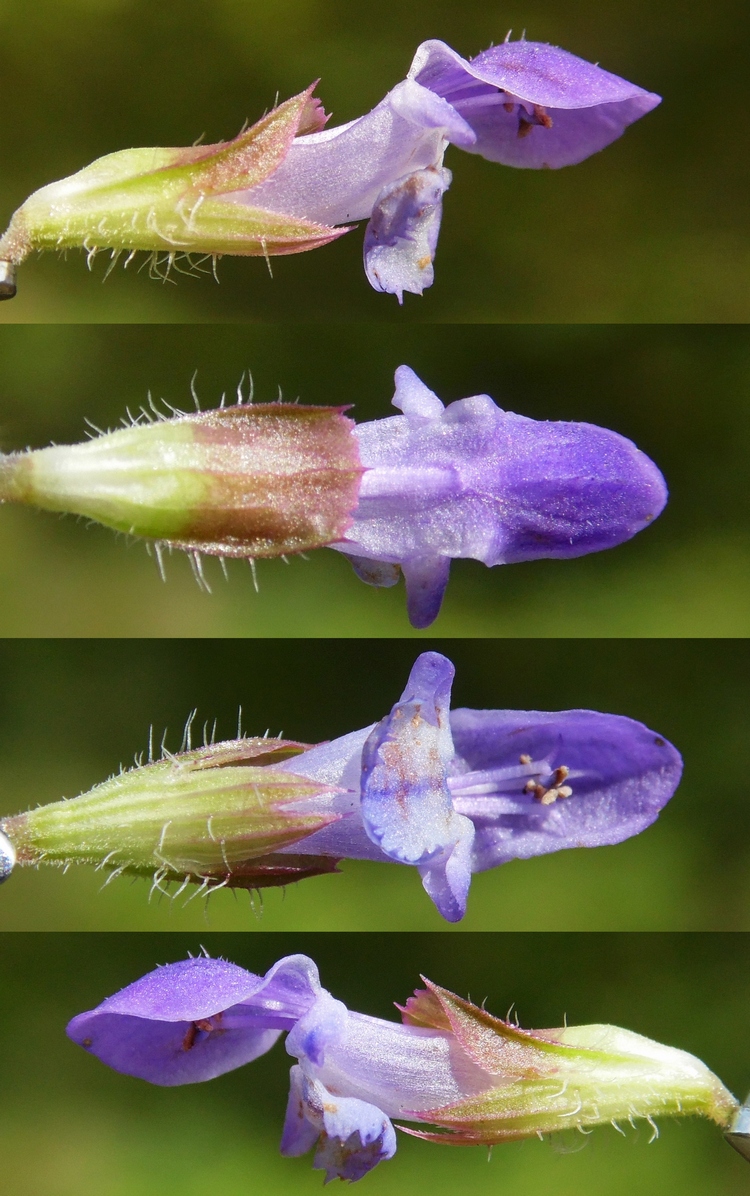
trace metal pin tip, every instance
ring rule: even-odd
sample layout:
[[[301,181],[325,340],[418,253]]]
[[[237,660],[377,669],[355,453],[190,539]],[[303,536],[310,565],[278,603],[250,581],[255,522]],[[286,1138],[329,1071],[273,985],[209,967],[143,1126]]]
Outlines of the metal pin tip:
[[[16,862],[16,851],[10,839],[0,830],[0,883],[4,882],[11,874]]]
[[[0,300],[9,299],[14,298],[17,292],[16,277],[16,265],[8,261],[0,261]]]
[[[741,1134],[730,1132],[725,1133],[725,1138],[729,1144],[750,1163],[750,1134]]]
[[[724,1135],[729,1144],[746,1159],[750,1162],[750,1106],[747,1102],[736,1111],[731,1127]]]

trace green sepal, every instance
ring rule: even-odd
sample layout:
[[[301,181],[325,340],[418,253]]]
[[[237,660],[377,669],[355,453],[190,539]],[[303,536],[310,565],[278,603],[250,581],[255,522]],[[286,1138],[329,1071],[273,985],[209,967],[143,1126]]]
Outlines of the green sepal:
[[[29,504],[45,510],[81,515],[129,535],[140,536],[186,550],[231,557],[270,557],[313,549],[344,538],[357,505],[362,471],[354,425],[339,408],[274,403],[239,405],[149,422],[111,431],[76,446],[59,445],[0,456],[0,501]]]
[[[73,175],[35,191],[17,211],[0,243],[0,259],[18,264],[32,251],[81,247],[91,254],[101,250],[207,254],[272,255],[300,252],[328,243],[348,230],[254,207],[242,201],[242,194],[271,176],[284,160],[296,135],[321,127],[326,118],[312,95],[314,85],[278,106],[231,142],[196,147],[131,149],[108,154]]]
[[[471,1061],[489,1076],[498,1076],[498,1083],[480,1094],[449,1105],[419,1112],[418,1119],[439,1126],[442,1132],[423,1131],[401,1126],[408,1133],[431,1141],[460,1145],[491,1145],[510,1140],[627,1119],[700,1114],[726,1127],[738,1105],[734,1097],[698,1058],[614,1026],[594,1025],[527,1032],[490,1014],[425,979],[429,991],[415,994],[403,1009],[405,1023],[450,1031]]]
[[[180,753],[121,773],[77,798],[59,801],[4,820],[1,827],[16,849],[19,864],[86,863],[113,870],[186,879],[219,878],[226,881],[236,869],[239,879],[245,864],[278,851],[336,820],[337,816],[321,811],[315,800],[332,790],[277,766],[304,750],[305,746],[289,741],[247,738]]]

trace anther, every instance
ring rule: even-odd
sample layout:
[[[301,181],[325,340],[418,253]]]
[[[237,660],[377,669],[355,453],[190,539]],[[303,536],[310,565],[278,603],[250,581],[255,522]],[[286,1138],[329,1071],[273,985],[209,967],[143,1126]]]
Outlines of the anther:
[[[522,765],[530,765],[532,762],[532,757],[527,754],[522,754],[519,758],[519,763]]]
[[[211,1019],[197,1019],[191,1023],[186,1032],[182,1042],[182,1050],[187,1051],[192,1049],[196,1043],[198,1032],[202,1031],[209,1034],[215,1027]]]
[[[571,787],[561,783],[569,776],[570,770],[568,766],[562,765],[557,767],[552,775],[552,783],[548,788],[534,780],[527,781],[523,788],[523,793],[532,794],[537,801],[546,806],[553,804],[559,798],[565,799],[572,796],[573,792]],[[520,761],[525,764],[531,760],[527,757]]]
[[[553,120],[542,106],[538,105],[533,105],[533,112],[539,124],[548,129],[553,127]]]
[[[522,139],[528,136],[534,126],[540,126],[549,129],[553,127],[553,123],[552,119],[543,107],[539,105],[533,105],[531,114],[522,115],[522,109],[519,105],[518,125],[517,138]]]
[[[16,277],[16,268],[15,264],[8,261],[0,260],[0,300],[14,298],[17,292]]]

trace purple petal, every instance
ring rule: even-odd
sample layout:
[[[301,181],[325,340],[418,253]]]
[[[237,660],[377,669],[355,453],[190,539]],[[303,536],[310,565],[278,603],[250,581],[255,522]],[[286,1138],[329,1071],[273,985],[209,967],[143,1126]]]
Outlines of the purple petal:
[[[278,1029],[217,1030],[208,1034],[194,1030],[195,1022],[158,1022],[127,1016],[92,1012],[73,1019],[68,1027],[68,1036],[115,1070],[127,1075],[135,1076],[161,1086],[172,1086],[205,1081],[240,1067],[270,1050],[282,1031]]]
[[[419,870],[424,888],[441,915],[448,921],[453,923],[461,920],[465,916],[473,866],[473,847],[475,834],[473,825],[469,818],[462,818],[459,827],[459,834],[455,841],[434,860],[420,866]]]
[[[167,1022],[179,1022],[207,1018],[249,998],[263,984],[263,978],[224,960],[207,958],[200,956],[160,967],[103,1001],[94,1012],[124,1015]]]
[[[379,1163],[394,1156],[396,1149],[395,1132],[389,1118],[376,1106],[355,1098],[338,1096],[328,1091],[321,1082],[307,1077],[299,1066],[292,1069],[289,1102],[280,1152],[286,1156],[303,1154],[318,1140],[313,1167],[326,1172],[326,1182],[338,1178],[352,1182],[360,1179]]]
[[[502,42],[467,61],[441,40],[429,40],[418,47],[407,77],[444,96],[455,96],[473,79],[510,93],[519,98],[545,107],[571,109],[622,102],[639,96],[653,98],[657,103],[660,98],[605,70],[555,46],[523,40]]]
[[[403,303],[403,291],[419,295],[434,282],[433,264],[442,216],[442,194],[450,186],[451,176],[449,171],[436,167],[430,167],[387,185],[376,199],[364,239],[364,260],[366,276],[374,289],[396,295],[399,303]]]
[[[404,403],[407,414],[359,425],[356,433],[365,470],[353,526],[337,548],[360,557],[401,564],[411,581],[415,618],[422,627],[438,609],[449,558],[472,557],[491,565],[548,557],[573,557],[619,544],[647,526],[662,511],[667,495],[665,481],[656,466],[630,441],[616,433],[584,423],[537,421],[500,410],[486,394],[456,401],[443,410],[438,400],[403,366],[397,373],[396,404]],[[437,561],[444,558],[442,575]]]
[[[587,711],[550,712],[482,711],[458,709],[450,715],[459,767],[482,775],[497,770],[520,773],[519,760],[545,761],[547,773],[563,766],[571,772],[566,782],[573,794],[545,805],[531,793],[523,792],[523,777],[513,784],[506,781],[499,785],[505,796],[459,794],[466,779],[462,774],[451,779],[454,805],[471,818],[475,826],[474,871],[482,870],[515,858],[527,858],[568,847],[611,845],[638,833],[654,821],[679,784],[682,768],[681,756],[669,742],[640,723],[624,717]]]
[[[377,1106],[352,1098],[332,1098],[326,1094],[323,1106],[324,1131],[314,1158],[313,1168],[326,1171],[326,1182],[338,1178],[354,1182],[360,1179],[378,1164],[393,1157],[397,1148],[395,1131],[389,1119]]]
[[[440,97],[411,80],[402,81],[370,113],[350,123],[296,138],[284,162],[267,181],[240,194],[248,204],[333,226],[369,217],[382,190],[414,173],[440,165],[447,140],[447,127],[462,144],[469,145],[476,137],[453,107]]]
[[[401,696],[400,703],[419,703],[422,717],[440,733],[439,753],[442,759],[447,762],[453,755],[453,747],[450,735],[449,711],[452,686],[456,668],[447,657],[437,652],[425,652],[419,656],[412,667],[406,686]]]
[[[475,135],[470,126],[456,110],[454,106],[439,95],[436,90],[424,87],[410,77],[388,93],[386,99],[397,114],[405,118],[413,125],[419,128],[439,131],[445,139],[462,148],[469,148],[475,142]]]
[[[320,989],[316,966],[306,956],[291,956],[280,961],[262,978],[230,963],[201,957],[159,968],[68,1023],[68,1037],[118,1071],[166,1086],[205,1081],[253,1060],[270,1049],[283,1029],[288,1029],[303,1012],[312,1006]]]
[[[424,653],[416,661],[400,703],[373,730],[363,749],[361,814],[367,834],[389,858],[405,864],[419,865],[425,888],[443,914],[453,922],[464,914],[471,873],[470,864],[473,827],[470,821],[455,812],[447,782],[447,769],[454,755],[449,726],[450,689],[454,673],[452,663],[438,653]]]
[[[476,142],[461,147],[495,161],[518,167],[556,168],[582,161],[619,137],[627,126],[658,105],[660,98],[555,46],[523,41],[502,43],[467,61],[441,41],[427,41],[419,47],[408,76],[446,98],[476,133]]]
[[[407,611],[410,622],[416,629],[423,629],[431,625],[439,614],[449,577],[451,559],[447,556],[413,556],[402,562],[402,566],[407,594]]]
[[[315,1145],[320,1135],[319,1124],[313,1122],[308,1115],[309,1102],[306,1098],[310,1082],[299,1065],[295,1064],[290,1071],[290,1089],[280,1147],[280,1152],[283,1157],[299,1157],[305,1154]]]
[[[277,1015],[287,1020],[300,1018],[311,1008],[322,992],[317,965],[308,956],[297,954],[282,958],[266,973],[259,988],[245,1004],[252,1012],[260,1016],[265,1013]]]
[[[294,758],[295,774],[328,784],[337,791],[331,800],[330,809],[339,815],[338,820],[293,845],[296,850],[282,849],[278,854],[304,854],[379,860],[383,859],[382,852],[366,835],[359,812],[362,748],[374,727],[370,726],[327,743],[321,744]]]
[[[666,486],[657,467],[625,437],[587,423],[530,420],[500,409],[486,394],[457,401],[430,419],[412,414],[364,423],[356,428],[362,462],[366,467],[352,529],[338,548],[346,552],[350,543],[356,554],[402,563],[420,556],[471,556],[489,565],[548,556],[577,556],[623,542],[657,517],[666,502]]]
[[[288,1053],[300,1059],[304,1059],[317,1066],[322,1066],[327,1048],[341,1038],[345,1030],[348,1009],[342,1002],[335,999],[327,991],[321,991],[312,1007],[298,1020],[289,1033],[285,1045]]]
[[[429,420],[440,417],[445,409],[444,405],[435,393],[431,391],[409,366],[403,365],[396,369],[394,377],[396,389],[391,403],[412,420],[421,418]]]
[[[361,811],[367,833],[386,855],[404,863],[424,863],[444,847],[453,810],[446,779],[446,768],[453,755],[449,721],[450,687],[455,671],[450,661],[436,653],[426,653],[419,658],[413,667],[402,699],[373,730],[365,743],[362,754]]]
[[[412,1111],[433,1108],[485,1090],[496,1082],[469,1059],[450,1032],[403,1025],[349,1012],[341,1038],[329,1044],[322,1068],[311,1066],[307,1060],[301,1060],[303,1069],[312,1078],[319,1080],[329,1091],[374,1104],[391,1118]]]
[[[502,487],[497,490],[503,504],[503,532],[496,545],[497,559],[511,562],[549,557],[558,558],[574,557],[611,547],[631,538],[660,514],[667,500],[666,484],[658,468],[631,441],[614,432],[585,423],[537,422],[507,413],[495,445],[497,451],[504,440],[508,454]]]
[[[552,123],[548,129],[523,106],[515,105],[511,113],[493,99],[472,112],[470,119],[477,141],[467,151],[483,156],[487,160],[514,167],[532,169],[557,169],[582,162],[620,137],[627,127],[659,103],[657,98],[646,100],[639,97],[625,102],[589,108],[555,110],[547,113]]]

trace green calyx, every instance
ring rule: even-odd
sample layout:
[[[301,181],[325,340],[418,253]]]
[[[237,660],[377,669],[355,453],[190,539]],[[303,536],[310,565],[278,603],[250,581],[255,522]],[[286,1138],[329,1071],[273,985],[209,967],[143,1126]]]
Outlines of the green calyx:
[[[14,846],[19,864],[90,864],[114,871],[145,875],[159,874],[168,879],[231,879],[232,873],[252,875],[253,867],[242,867],[279,851],[335,820],[317,801],[327,790],[281,766],[305,749],[303,745],[280,740],[242,739],[169,756],[120,774],[76,798],[55,802],[5,820],[1,828]],[[288,879],[304,865],[290,857]],[[284,875],[282,856],[275,864],[278,875]],[[273,873],[273,861],[265,867]]]
[[[325,118],[310,88],[278,106],[232,141],[211,146],[131,149],[109,154],[73,175],[39,189],[18,209],[0,243],[0,260],[18,265],[33,250],[82,248],[92,255],[102,249],[212,255],[231,254],[266,256],[304,251],[325,244],[348,230],[327,227],[305,219],[268,211],[245,202],[245,193],[271,175],[284,160],[295,136],[321,128]]]
[[[11,454],[0,460],[0,497],[3,501],[24,503],[46,510],[76,514],[97,520],[118,531],[165,541],[183,534],[191,514],[211,500],[211,479],[194,451],[195,437],[191,424],[165,423],[127,428],[75,446],[55,446],[26,453]]]
[[[626,1120],[698,1114],[727,1128],[738,1106],[734,1097],[700,1060],[691,1055],[614,1026],[594,1025],[528,1032],[499,1019],[428,981],[429,991],[415,994],[403,1011],[407,1024],[428,1026],[452,1033],[468,1057],[488,1075],[486,1091],[451,1105],[420,1112],[419,1119],[436,1125],[441,1132],[406,1131],[432,1141],[461,1145],[489,1145],[520,1138]]]
[[[0,501],[26,504],[53,511],[82,515],[119,531],[190,551],[233,557],[270,557],[321,547],[344,537],[357,504],[362,471],[354,426],[340,409],[275,403],[246,405],[139,423],[73,446],[60,446],[0,456]]]

